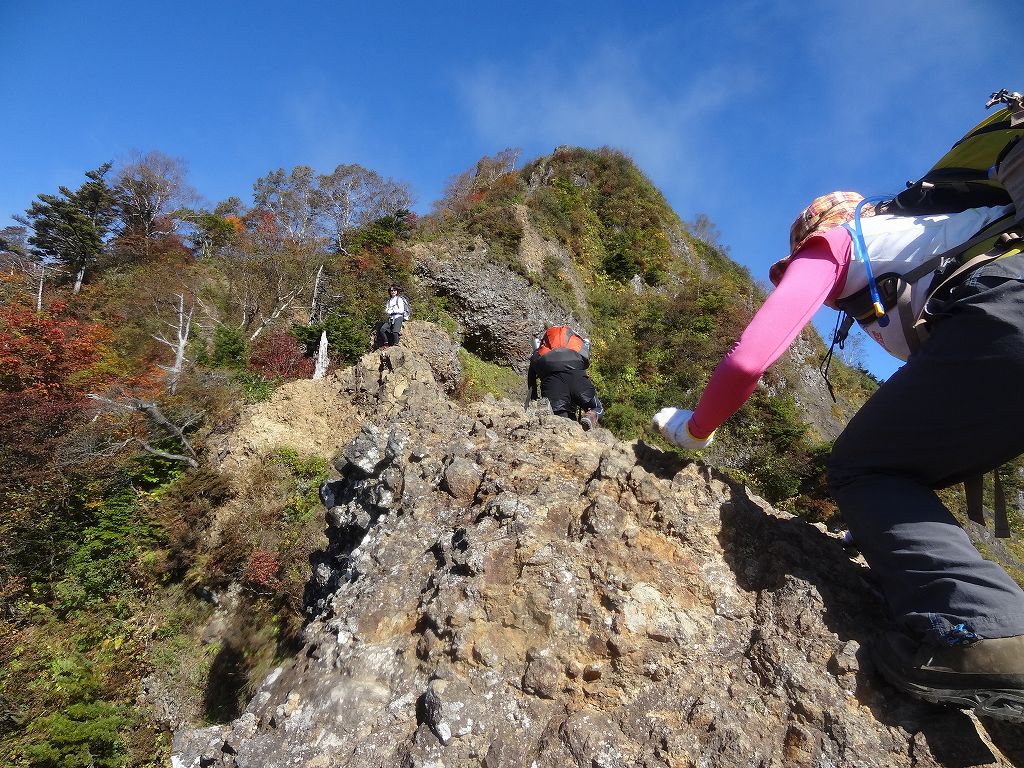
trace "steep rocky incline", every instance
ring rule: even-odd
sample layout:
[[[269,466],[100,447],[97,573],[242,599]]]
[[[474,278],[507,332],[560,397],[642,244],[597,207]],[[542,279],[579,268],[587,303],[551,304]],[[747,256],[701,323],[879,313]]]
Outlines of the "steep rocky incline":
[[[869,766],[1012,765],[1024,759],[1024,738],[1013,728],[913,702],[877,680],[864,646],[886,620],[865,565],[849,558],[833,535],[772,508],[722,476],[641,443],[621,443],[602,428],[589,433],[541,408],[494,400],[466,408],[446,400],[426,359],[410,350],[392,347],[331,379],[337,401],[362,420],[335,460],[340,477],[326,488],[329,547],[314,555],[305,649],[266,678],[243,715],[231,724],[179,731],[175,736],[175,767],[482,766],[489,768],[656,766]]]

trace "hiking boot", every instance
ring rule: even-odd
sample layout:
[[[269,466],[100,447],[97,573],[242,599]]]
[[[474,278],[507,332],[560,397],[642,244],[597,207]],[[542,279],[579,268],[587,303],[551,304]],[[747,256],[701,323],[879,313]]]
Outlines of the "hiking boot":
[[[599,418],[595,410],[588,410],[584,415],[580,417],[580,422],[584,430],[587,431],[597,426]]]
[[[872,657],[881,674],[894,686],[911,695],[929,702],[973,710],[977,715],[1024,723],[1024,635],[1002,638],[985,639],[953,646],[934,646],[916,643],[910,638],[898,632],[887,632],[872,645]]]

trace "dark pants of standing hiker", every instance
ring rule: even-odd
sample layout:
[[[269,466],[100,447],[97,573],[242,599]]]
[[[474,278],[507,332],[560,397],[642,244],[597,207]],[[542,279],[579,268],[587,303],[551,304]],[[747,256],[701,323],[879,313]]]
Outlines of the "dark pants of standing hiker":
[[[978,270],[953,291],[944,308],[948,316],[937,323],[925,345],[871,397],[835,443],[828,469],[831,490],[899,625],[910,634],[932,644],[954,643],[964,632],[953,629],[961,623],[983,639],[1024,634],[1024,593],[1000,566],[983,559],[933,491],[992,470],[1024,452],[1024,292],[1024,254],[1011,256]]]
[[[400,339],[402,323],[404,319],[401,315],[387,319],[379,328],[378,333],[378,346],[393,346],[398,344]]]

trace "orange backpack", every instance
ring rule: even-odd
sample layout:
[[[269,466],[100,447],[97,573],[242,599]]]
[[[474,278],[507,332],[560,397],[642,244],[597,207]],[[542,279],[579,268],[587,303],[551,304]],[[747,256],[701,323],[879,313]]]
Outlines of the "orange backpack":
[[[566,348],[582,354],[585,346],[585,340],[566,325],[554,326],[546,330],[540,341],[537,353],[542,356],[553,350]]]

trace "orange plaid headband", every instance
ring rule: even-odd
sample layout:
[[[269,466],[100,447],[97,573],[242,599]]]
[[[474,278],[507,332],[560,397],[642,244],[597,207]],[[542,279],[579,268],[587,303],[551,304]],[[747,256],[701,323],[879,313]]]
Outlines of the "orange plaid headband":
[[[790,232],[790,254],[772,265],[769,272],[769,277],[772,283],[777,285],[791,259],[809,239],[853,220],[856,206],[864,197],[858,193],[837,191],[814,199],[811,204],[800,213],[792,225]],[[869,205],[865,205],[861,213],[862,217],[873,215],[874,209]]]

